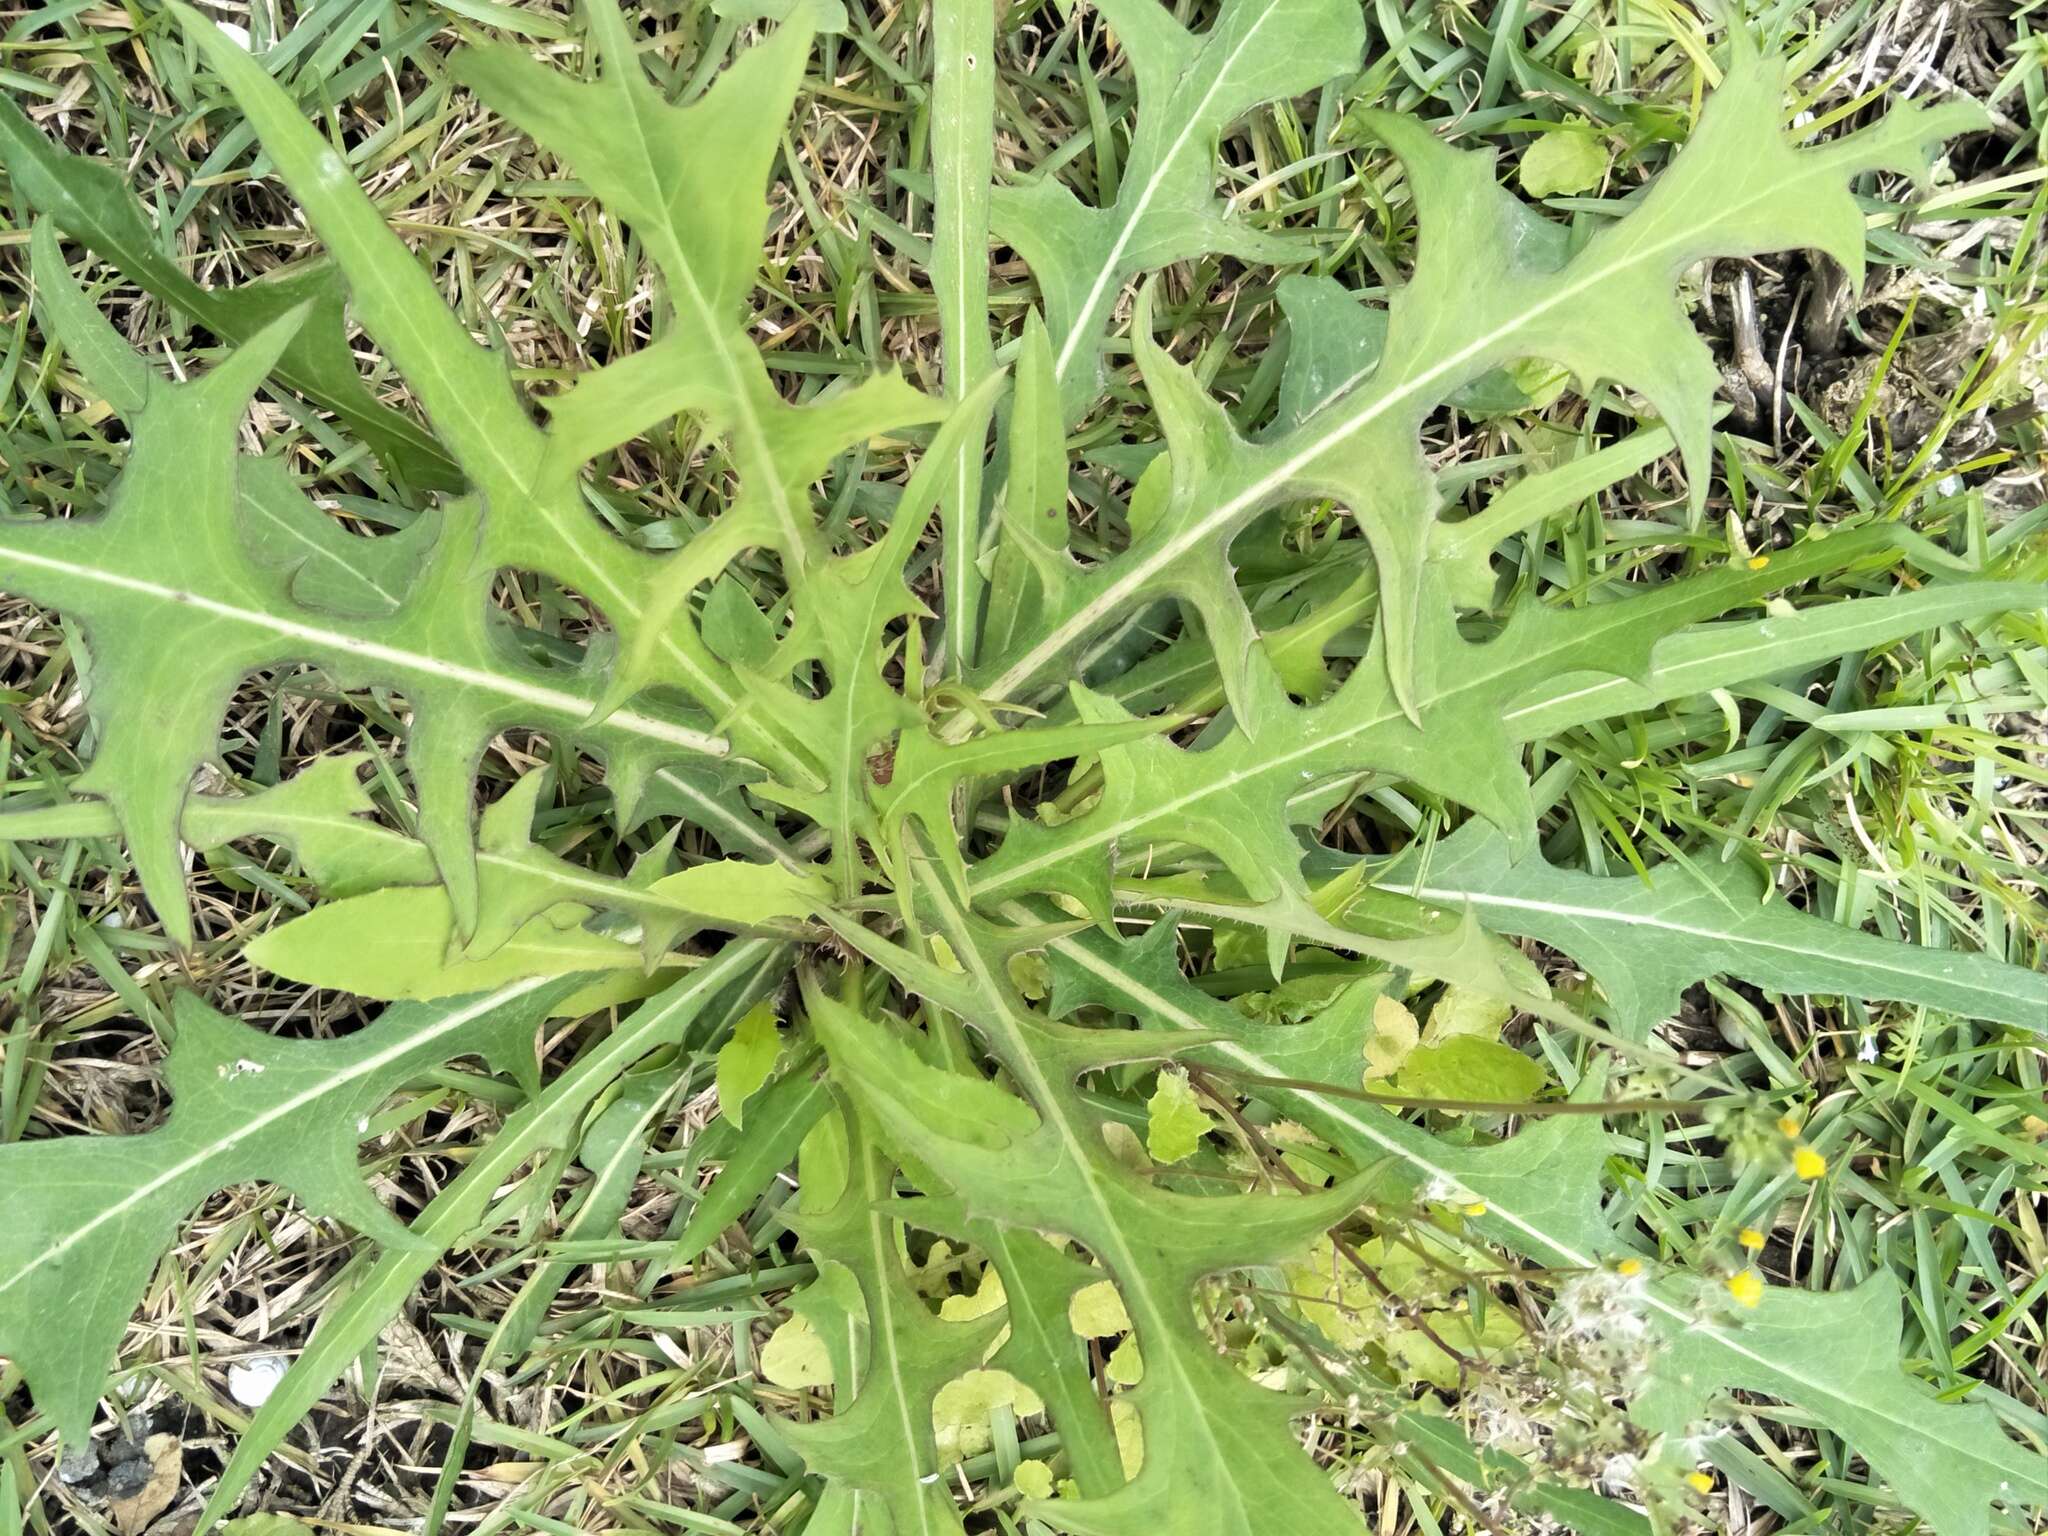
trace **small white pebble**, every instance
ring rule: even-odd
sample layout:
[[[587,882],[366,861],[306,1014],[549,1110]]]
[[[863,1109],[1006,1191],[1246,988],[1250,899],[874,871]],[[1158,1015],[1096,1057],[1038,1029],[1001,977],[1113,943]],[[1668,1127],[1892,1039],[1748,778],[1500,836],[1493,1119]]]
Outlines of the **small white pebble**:
[[[268,1355],[234,1363],[228,1367],[228,1392],[240,1404],[250,1407],[259,1407],[266,1402],[287,1372],[288,1363],[282,1356]]]
[[[228,37],[245,52],[251,51],[251,40],[249,32],[243,27],[232,22],[217,20],[214,23],[218,30]]]

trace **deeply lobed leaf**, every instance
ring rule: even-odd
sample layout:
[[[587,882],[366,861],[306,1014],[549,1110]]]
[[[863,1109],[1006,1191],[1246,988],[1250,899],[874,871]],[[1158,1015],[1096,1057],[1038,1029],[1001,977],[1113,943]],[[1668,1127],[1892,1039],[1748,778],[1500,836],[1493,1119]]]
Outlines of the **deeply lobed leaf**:
[[[120,838],[168,931],[192,945],[180,845],[287,847],[324,899],[245,953],[276,973],[402,1003],[339,1042],[283,1042],[178,1003],[170,1121],[136,1138],[68,1138],[6,1149],[0,1212],[30,1240],[0,1274],[0,1344],[70,1439],[81,1437],[135,1295],[199,1201],[237,1181],[266,1178],[398,1249],[457,1241],[469,1191],[409,1238],[366,1191],[354,1158],[375,1105],[426,1068],[463,1053],[521,1073],[552,1011],[580,1013],[692,975],[613,1032],[565,1077],[579,1107],[697,1016],[730,1002],[716,1056],[721,1114],[697,1154],[721,1165],[668,1250],[693,1265],[793,1158],[801,1190],[787,1221],[819,1269],[793,1300],[830,1378],[832,1412],[786,1433],[821,1480],[815,1526],[964,1530],[935,1413],[967,1401],[1043,1405],[1072,1482],[1028,1516],[1075,1533],[1359,1529],[1356,1512],[1301,1452],[1291,1424],[1329,1399],[1278,1394],[1217,1350],[1197,1300],[1248,1271],[1280,1271],[1330,1231],[1388,1211],[1487,1268],[1597,1276],[1644,1264],[1635,1227],[1608,1197],[1615,1138],[1591,1114],[1561,1112],[1503,1136],[1362,1097],[1366,1049],[1402,987],[1447,978],[1463,993],[1595,1038],[1501,937],[1534,938],[1583,965],[1621,1053],[1586,1046],[1566,1080],[1591,1105],[1694,980],[1731,976],[1774,990],[1892,1001],[2048,1029],[2041,979],[1984,957],[1917,951],[1766,903],[1742,866],[1672,858],[1646,884],[1555,868],[1540,852],[1524,748],[1615,715],[1806,669],[1937,627],[2041,608],[2039,583],[1937,571],[1917,591],[1793,606],[1821,580],[1907,546],[1910,530],[1841,530],[1583,603],[1497,593],[1492,557],[1676,446],[1698,515],[1716,375],[1677,296],[1701,258],[1811,247],[1860,274],[1864,219],[1849,182],[1873,168],[1910,169],[1978,117],[1910,104],[1849,137],[1801,148],[1782,130],[1783,79],[1739,40],[1690,141],[1622,216],[1583,236],[1511,196],[1491,156],[1450,148],[1419,123],[1375,112],[1364,123],[1400,159],[1422,244],[1413,276],[1382,313],[1308,277],[1279,286],[1295,336],[1274,416],[1245,431],[1156,337],[1149,289],[1132,326],[1141,378],[1165,440],[1128,506],[1128,541],[1083,565],[1067,515],[1066,432],[1100,397],[1104,328],[1131,279],[1215,251],[1252,262],[1292,259],[1293,240],[1254,230],[1212,195],[1217,142],[1259,104],[1324,85],[1364,46],[1361,16],[1339,0],[1230,0],[1192,33],[1153,0],[1098,0],[1137,80],[1137,117],[1114,189],[1091,207],[1050,174],[976,190],[948,207],[956,311],[984,191],[1043,305],[1025,320],[1009,400],[957,313],[948,321],[948,408],[887,374],[793,399],[750,334],[764,189],[810,57],[813,6],[789,14],[692,102],[670,102],[640,66],[640,42],[608,0],[590,4],[588,79],[504,45],[464,53],[457,75],[490,106],[556,155],[652,256],[665,289],[658,339],[584,376],[530,414],[502,361],[444,305],[345,165],[254,58],[175,6],[333,256],[355,316],[412,386],[437,440],[365,400],[335,372],[340,299],[325,268],[265,296],[235,351],[196,381],[161,378],[100,319],[63,264],[52,227],[32,239],[40,319],[131,431],[129,459],[105,510],[66,522],[0,524],[0,581],[80,625],[97,743],[76,800],[0,819],[0,836]],[[1632,1292],[1655,1360],[1630,1386],[1635,1421],[1672,1453],[1717,1412],[1726,1392],[1766,1393],[1841,1434],[1893,1494],[1941,1532],[2048,1506],[2042,1463],[1986,1407],[1937,1401],[1899,1359],[1899,1297],[1884,1281],[1808,1295],[1765,1289],[1753,1311],[1711,1276],[1660,1266]],[[352,759],[243,797],[194,791],[230,693],[252,671],[310,661],[345,686],[394,687],[410,707],[406,764],[420,803],[417,838],[372,821]],[[1419,433],[1533,357],[1633,391],[1658,419],[1633,437],[1529,477],[1460,522],[1448,521]],[[247,405],[274,373],[446,494],[387,539],[341,531],[275,462],[237,452]],[[678,826],[621,874],[599,873],[534,840],[543,775],[477,817],[479,756],[493,736],[537,727],[601,760],[618,824],[679,816],[736,857],[671,868]],[[611,451],[683,413],[737,476],[738,491],[702,534],[657,555],[596,525],[581,478]],[[205,317],[211,300],[136,252],[139,213],[1,114],[0,149],[58,225]],[[1332,798],[1363,778],[1398,781],[1479,819],[1390,863],[1314,846]],[[545,669],[508,642],[489,593],[501,570],[529,570],[585,595],[617,642]],[[1327,498],[1356,522],[1291,605],[1268,603],[1237,560],[1275,508]],[[1341,969],[1292,1022],[1258,1021],[1194,984],[1182,948],[1262,959],[1283,993],[1308,946]],[[933,425],[866,528],[851,538],[813,515],[811,487],[849,447]],[[670,1086],[630,1082],[583,1141],[613,1213],[639,1164],[630,1144]],[[1456,1106],[1445,1077],[1524,1091],[1551,1068],[1490,1038],[1392,1080]],[[908,1269],[913,1227],[970,1245],[992,1279],[934,1311]],[[1286,1152],[1251,1161],[1259,1189],[1216,1193],[1217,1137],[1298,1129],[1304,1179]],[[927,665],[927,531],[957,544],[994,514],[994,546],[946,549],[942,666]],[[1639,1529],[1634,1516],[1582,1490],[1516,1491],[1585,1528]],[[105,1274],[72,1335],[35,1326],[88,1265]],[[1431,1415],[1398,1411],[1456,1470],[1493,1468]],[[761,999],[787,967],[777,943],[831,932],[798,969],[790,1014]],[[772,614],[727,572],[765,550],[780,573]],[[491,1347],[514,1347],[561,1279],[552,1264]],[[370,1302],[322,1337],[309,1371],[340,1369]],[[504,1158],[559,1130],[539,1107],[514,1124]],[[1423,1382],[1457,1381],[1445,1350],[1405,1356]],[[1098,1370],[1076,1339],[1131,1335]],[[683,951],[706,932],[747,935],[708,958]],[[1520,1340],[1467,1326],[1475,1352]]]

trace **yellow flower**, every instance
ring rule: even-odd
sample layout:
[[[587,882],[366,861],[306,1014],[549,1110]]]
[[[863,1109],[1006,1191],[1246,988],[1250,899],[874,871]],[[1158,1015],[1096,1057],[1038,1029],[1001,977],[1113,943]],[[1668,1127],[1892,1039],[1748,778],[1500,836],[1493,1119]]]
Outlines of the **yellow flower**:
[[[1808,1181],[1818,1180],[1827,1170],[1827,1162],[1824,1156],[1810,1146],[1802,1143],[1795,1149],[1793,1163],[1795,1173],[1801,1180]]]
[[[1752,1252],[1759,1251],[1765,1246],[1764,1234],[1753,1228],[1745,1227],[1738,1233],[1738,1241],[1741,1247]]]
[[[1730,1293],[1740,1306],[1753,1309],[1759,1305],[1765,1290],[1764,1282],[1758,1271],[1753,1268],[1747,1268],[1727,1280],[1727,1286]]]
[[[1642,1273],[1644,1267],[1641,1260],[1632,1257],[1624,1259],[1617,1264],[1616,1269],[1618,1273],[1624,1277],[1634,1277]]]
[[[1713,1477],[1702,1471],[1696,1470],[1686,1474],[1684,1481],[1697,1495],[1706,1496],[1712,1492],[1714,1485]]]
[[[1793,1116],[1788,1115],[1779,1119],[1777,1126],[1782,1135],[1789,1139],[1796,1138],[1802,1129],[1801,1122]]]

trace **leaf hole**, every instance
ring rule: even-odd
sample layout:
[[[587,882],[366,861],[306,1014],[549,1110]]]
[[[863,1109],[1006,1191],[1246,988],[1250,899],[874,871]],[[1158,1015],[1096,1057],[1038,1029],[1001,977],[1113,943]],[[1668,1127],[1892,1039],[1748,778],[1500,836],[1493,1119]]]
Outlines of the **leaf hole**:
[[[524,658],[547,670],[570,671],[586,667],[596,655],[608,656],[614,643],[613,628],[596,604],[580,592],[533,571],[502,567],[493,577],[489,599],[510,639]]]

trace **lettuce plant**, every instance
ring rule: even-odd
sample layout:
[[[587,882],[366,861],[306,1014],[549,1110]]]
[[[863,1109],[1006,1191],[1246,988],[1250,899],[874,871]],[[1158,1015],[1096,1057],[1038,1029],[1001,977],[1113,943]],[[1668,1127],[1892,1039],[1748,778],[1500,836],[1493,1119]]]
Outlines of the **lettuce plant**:
[[[534,401],[459,320],[332,147],[249,54],[184,6],[172,6],[333,261],[236,302],[157,278],[234,347],[198,377],[174,379],[119,338],[69,271],[60,232],[151,283],[141,212],[101,167],[57,153],[10,110],[0,136],[16,185],[45,213],[31,239],[38,322],[131,439],[106,505],[75,519],[0,523],[0,587],[62,612],[84,641],[93,756],[63,804],[6,813],[9,837],[116,839],[172,941],[194,944],[184,853],[255,841],[283,848],[320,899],[269,924],[246,957],[279,977],[393,1001],[374,1025],[336,1042],[281,1041],[185,995],[165,1066],[171,1116],[145,1136],[55,1138],[0,1149],[0,1346],[67,1443],[87,1435],[124,1326],[188,1211],[233,1182],[270,1180],[379,1248],[263,1410],[211,1501],[228,1512],[265,1451],[363,1349],[438,1255],[494,1224],[492,1191],[540,1149],[620,1141],[634,1070],[718,1049],[717,1175],[674,1237],[673,1265],[691,1267],[792,1160],[800,1193],[778,1213],[816,1269],[769,1352],[809,1350],[830,1399],[779,1426],[810,1471],[807,1530],[963,1531],[942,1409],[968,1381],[1057,1436],[1021,1515],[1067,1533],[1356,1533],[1361,1517],[1300,1445],[1304,1416],[1364,1413],[1488,1500],[1592,1530],[1638,1529],[1642,1517],[1539,1455],[1474,1446],[1444,1402],[1499,1348],[1555,1367],[1588,1308],[1638,1344],[1618,1384],[1638,1494],[1660,1522],[1683,1518],[1686,1472],[1739,1391],[1831,1433],[1889,1499],[1951,1536],[2048,1508],[2048,1461],[1989,1403],[1937,1395],[1899,1351],[1903,1298],[1887,1274],[1838,1291],[1762,1285],[1730,1235],[1725,1266],[1671,1264],[1645,1245],[1614,1126],[1629,1091],[1699,1092],[1654,1031],[1702,979],[1920,1009],[2048,1033],[2048,979],[1992,958],[1889,940],[1794,907],[1745,863],[1675,855],[1639,878],[1553,863],[1531,749],[1575,731],[1959,625],[2041,611],[2039,580],[1957,559],[1896,524],[1853,522],[1729,564],[1665,560],[1583,602],[1519,564],[1550,519],[1675,452],[1698,520],[1714,470],[1715,366],[1683,303],[1683,275],[1704,260],[1807,247],[1861,274],[1864,172],[1917,170],[1976,110],[1903,104],[1858,133],[1802,144],[1782,127],[1782,73],[1738,36],[1687,142],[1618,215],[1568,229],[1505,190],[1499,165],[1394,112],[1359,113],[1357,138],[1395,156],[1420,228],[1413,270],[1383,306],[1302,274],[1277,281],[1291,333],[1270,411],[1232,411],[1160,336],[1157,272],[1216,253],[1258,269],[1303,261],[1293,237],[1251,227],[1215,194],[1218,135],[1250,110],[1348,77],[1369,46],[1350,0],[1228,0],[1200,33],[1151,0],[1096,0],[1137,77],[1138,107],[1113,201],[1089,204],[1052,170],[993,182],[988,9],[939,0],[931,279],[943,325],[943,394],[890,374],[796,394],[749,326],[770,182],[822,11],[796,6],[682,106],[656,88],[611,0],[592,0],[581,69],[496,44],[457,57],[459,83],[561,162],[639,241],[662,278],[659,338]],[[230,697],[250,674],[294,663],[404,696],[410,826],[379,822],[357,756],[332,756],[261,790],[204,778]],[[1423,424],[1535,359],[1640,402],[1634,434],[1524,474],[1463,517],[1421,452]],[[409,1227],[374,1199],[356,1164],[377,1107],[426,1069],[468,1055],[516,1078],[525,1100]],[[239,431],[266,380],[293,386],[359,436],[424,509],[388,538],[349,532]],[[612,814],[646,851],[624,874],[591,870],[536,839],[543,774],[477,809],[480,755],[507,729],[544,732],[601,763]],[[592,491],[612,451],[682,416],[729,471],[719,514],[677,547]],[[1346,1322],[1363,1232],[1381,1249],[1518,1277],[1545,1325],[1488,1325],[1484,1279],[1390,1337]],[[1157,434],[1083,531],[1069,514],[1082,464],[1069,436],[1105,399],[1111,336],[1125,337]],[[506,570],[533,573],[584,597],[608,628],[570,664],[541,662],[498,622],[491,591]],[[1332,810],[1360,786],[1400,785],[1450,831],[1365,860],[1321,841]],[[917,444],[902,483],[869,482],[858,520],[821,516],[815,484],[876,438]],[[1229,1276],[1313,1289],[1315,1254],[1355,1270],[1230,1349]],[[1337,509],[1280,604],[1242,566],[1303,503]],[[908,1257],[912,1230],[978,1256],[981,1288],[935,1309]],[[404,377],[424,426],[367,398],[345,355],[343,309]],[[1000,335],[986,300],[991,239],[1028,263],[1037,307]],[[1820,580],[1889,565],[1903,549],[1926,577],[1908,592],[1816,601]],[[566,1070],[544,1079],[530,1045],[541,1022],[610,1011]],[[1794,1180],[1824,1147],[1759,1151],[1760,1177]],[[1582,969],[1584,987],[1554,993],[1519,940]],[[1705,1097],[1735,1139],[1756,1142],[1747,1101]],[[1542,1059],[1498,1041],[1510,1013],[1537,1021]],[[680,825],[723,852],[677,868]],[[1404,1000],[1442,994],[1423,1039]]]

